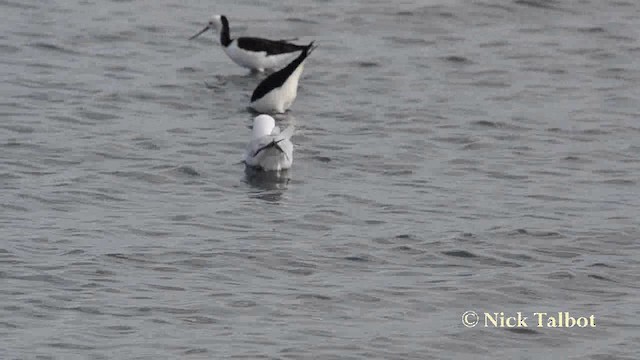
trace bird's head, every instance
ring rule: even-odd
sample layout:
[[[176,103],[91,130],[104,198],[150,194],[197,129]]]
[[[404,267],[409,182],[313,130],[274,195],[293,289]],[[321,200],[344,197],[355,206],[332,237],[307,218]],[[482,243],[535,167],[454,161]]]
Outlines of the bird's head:
[[[194,39],[208,30],[212,30],[218,32],[219,32],[223,29],[225,22],[227,25],[225,26],[228,26],[228,22],[227,18],[223,15],[213,15],[209,20],[206,26],[199,32],[191,37],[190,39]]]

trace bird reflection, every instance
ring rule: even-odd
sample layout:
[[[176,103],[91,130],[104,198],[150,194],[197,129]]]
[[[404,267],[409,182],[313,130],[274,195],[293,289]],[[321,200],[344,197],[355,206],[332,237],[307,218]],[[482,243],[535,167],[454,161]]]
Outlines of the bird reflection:
[[[261,81],[266,75],[263,73],[248,72],[248,73],[240,75],[241,74],[221,75],[215,75],[213,80],[208,80],[204,82],[205,87],[211,90],[224,90],[228,91],[231,84],[240,88],[244,88],[253,86],[256,80]]]
[[[291,170],[273,171],[263,171],[263,170],[250,167],[245,167],[245,182],[258,191],[251,192],[250,196],[269,202],[279,202],[290,180]]]

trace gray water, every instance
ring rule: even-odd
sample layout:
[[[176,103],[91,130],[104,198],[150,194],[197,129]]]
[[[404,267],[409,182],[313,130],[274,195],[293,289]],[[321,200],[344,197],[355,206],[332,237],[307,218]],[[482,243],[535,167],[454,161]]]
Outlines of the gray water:
[[[637,359],[640,347],[640,192],[640,48],[638,23],[640,7],[636,1],[561,0],[409,1],[241,1],[0,1],[0,115],[0,359],[217,359],[221,358],[316,359]],[[245,174],[241,161],[253,115],[246,109],[252,90],[265,75],[252,75],[227,59],[211,33],[188,42],[215,12],[229,16],[232,36],[298,37],[301,44],[314,40],[319,46],[307,62],[295,104],[277,125],[295,124],[293,169],[280,180]],[[460,317],[467,310],[494,313],[570,312],[576,316],[595,315],[596,328],[526,328],[464,327]]]

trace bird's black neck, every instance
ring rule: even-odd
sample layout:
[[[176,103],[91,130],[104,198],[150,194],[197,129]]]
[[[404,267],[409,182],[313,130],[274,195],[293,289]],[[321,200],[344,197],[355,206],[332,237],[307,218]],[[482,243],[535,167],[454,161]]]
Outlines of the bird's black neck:
[[[232,40],[231,41],[230,35],[229,24],[227,19],[225,16],[221,16],[222,30],[221,28],[220,36],[220,40],[221,44],[225,47],[229,46]]]

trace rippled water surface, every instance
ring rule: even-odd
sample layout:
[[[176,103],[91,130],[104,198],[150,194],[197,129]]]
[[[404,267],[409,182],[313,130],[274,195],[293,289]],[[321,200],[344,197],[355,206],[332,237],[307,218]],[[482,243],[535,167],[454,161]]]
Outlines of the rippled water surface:
[[[216,358],[321,359],[569,359],[637,359],[640,339],[640,119],[639,4],[634,1],[485,0],[471,1],[187,1],[1,1],[0,6],[0,230],[0,359],[212,359]],[[281,179],[246,172],[240,162],[253,116],[246,109],[252,90],[265,75],[252,75],[230,61],[210,34],[188,42],[214,12],[228,15],[232,33],[278,38],[297,37],[300,44],[315,40],[319,47],[308,60],[294,106],[277,124],[295,124],[293,169]],[[596,315],[596,328],[522,328],[464,327],[460,318],[466,310],[507,314],[568,311],[576,315]]]

